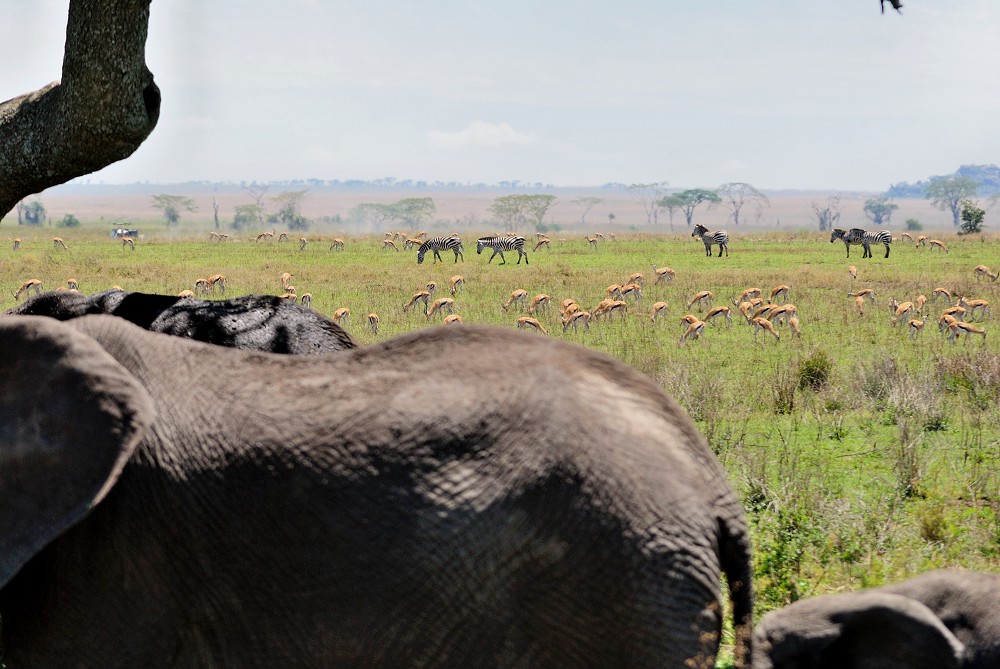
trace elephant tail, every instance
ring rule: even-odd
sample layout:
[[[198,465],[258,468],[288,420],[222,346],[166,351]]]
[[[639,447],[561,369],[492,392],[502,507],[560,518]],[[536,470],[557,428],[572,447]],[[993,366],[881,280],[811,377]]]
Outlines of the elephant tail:
[[[719,518],[719,538],[721,565],[726,577],[732,605],[734,631],[735,635],[735,668],[742,669],[750,668],[753,625],[753,596],[751,550],[745,522],[741,514],[736,518]]]

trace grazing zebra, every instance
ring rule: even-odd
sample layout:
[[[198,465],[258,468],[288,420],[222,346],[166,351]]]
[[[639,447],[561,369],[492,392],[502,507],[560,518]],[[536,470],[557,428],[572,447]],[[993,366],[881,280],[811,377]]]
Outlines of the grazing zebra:
[[[729,240],[728,233],[724,230],[709,231],[705,226],[699,224],[694,226],[691,237],[700,237],[705,245],[706,252],[706,256],[712,256],[711,248],[713,244],[719,244],[719,252],[718,257],[722,257],[724,248],[728,258],[728,242]]]
[[[432,238],[422,243],[419,248],[417,254],[417,260],[418,264],[422,263],[428,250],[432,251],[434,262],[442,259],[440,255],[440,250],[449,250],[453,251],[455,258],[454,262],[458,262],[460,256],[464,263],[464,256],[461,239],[457,235],[453,235],[446,237]]]
[[[859,228],[853,228],[848,231],[837,228],[832,231],[831,238],[831,244],[839,239],[844,242],[847,250],[848,258],[850,254],[850,245],[862,245],[864,249],[863,258],[872,257],[870,245],[879,243],[884,244],[886,251],[884,258],[889,258],[890,246],[893,240],[891,232],[887,230],[883,230],[876,232],[869,232]]]
[[[485,248],[490,248],[494,251],[487,264],[489,264],[495,256],[499,254],[501,258],[501,265],[506,263],[504,252],[517,251],[519,255],[517,264],[520,264],[522,257],[528,265],[528,255],[524,248],[525,240],[523,236],[517,235],[504,235],[500,236],[495,235],[477,239],[477,254],[481,254]]]

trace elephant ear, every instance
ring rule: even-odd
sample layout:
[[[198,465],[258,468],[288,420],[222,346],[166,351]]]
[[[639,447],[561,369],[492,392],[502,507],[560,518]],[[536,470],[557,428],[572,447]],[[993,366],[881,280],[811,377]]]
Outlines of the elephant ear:
[[[964,646],[925,605],[903,596],[873,590],[864,592],[822,596],[800,601],[765,615],[755,632],[753,648],[755,669],[805,668],[830,669],[837,667],[868,668],[951,669],[960,667],[965,651]]]
[[[0,588],[7,583],[34,554],[56,537],[83,518],[109,491],[156,412],[151,398],[138,381],[91,338],[58,321],[42,316],[0,316],[0,454]]]

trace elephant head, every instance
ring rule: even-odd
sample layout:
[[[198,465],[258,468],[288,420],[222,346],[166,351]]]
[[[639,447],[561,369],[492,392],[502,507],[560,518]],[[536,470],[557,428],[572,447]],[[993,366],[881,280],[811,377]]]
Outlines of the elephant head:
[[[928,573],[893,585],[856,592],[820,596],[800,601],[765,615],[754,633],[753,667],[764,669],[794,669],[800,667],[880,667],[988,669],[1000,666],[1000,614],[996,611],[1000,597],[1000,575],[942,570]]]
[[[741,507],[716,459],[689,419],[652,381],[608,356],[567,344],[493,328],[429,328],[373,346],[320,357],[287,356],[236,350],[145,331],[119,318],[91,315],[65,322],[14,315],[0,320],[3,449],[0,464],[0,516],[15,523],[0,526],[0,555],[17,555],[0,590],[0,650],[9,666],[338,667],[711,666],[720,640],[722,616],[721,572],[729,581],[742,667],[748,651],[752,595],[748,537]],[[518,374],[497,374],[515,360]]]

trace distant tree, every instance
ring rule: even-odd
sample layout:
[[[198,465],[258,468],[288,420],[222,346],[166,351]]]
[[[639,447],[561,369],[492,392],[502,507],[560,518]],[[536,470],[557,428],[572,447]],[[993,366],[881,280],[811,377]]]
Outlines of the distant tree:
[[[264,197],[270,186],[258,183],[254,181],[249,185],[244,187],[254,202],[257,208],[258,219],[257,223],[262,227],[264,223],[264,214],[266,210],[264,202]]]
[[[888,197],[884,195],[867,199],[863,207],[864,212],[877,228],[889,225],[892,213],[898,209],[898,205],[890,202]]]
[[[362,203],[351,209],[351,214],[352,218],[364,222],[374,230],[378,231],[388,227],[390,222],[399,218],[400,214],[397,206],[392,204],[378,203]]]
[[[609,212],[608,214],[608,218],[609,226],[613,225],[616,218],[616,216],[613,212]]]
[[[604,202],[604,198],[592,197],[581,197],[573,200],[571,202],[582,206],[583,210],[581,214],[581,226],[585,226],[586,224],[585,220],[586,216],[591,210],[595,206]]]
[[[177,225],[181,217],[181,211],[195,211],[197,207],[192,199],[183,196],[163,194],[153,196],[153,207],[162,210],[163,214],[169,225]]]
[[[23,219],[25,225],[34,226],[42,226],[46,218],[46,209],[40,200],[35,200],[23,207]]]
[[[750,184],[741,182],[731,182],[720,185],[717,192],[725,201],[730,211],[730,217],[734,225],[739,227],[741,210],[746,203],[755,202],[759,205],[769,205],[769,201],[766,196]]]
[[[233,222],[233,228],[237,230],[249,229],[260,226],[262,221],[262,210],[259,204],[236,205]]]
[[[552,195],[524,195],[525,203],[523,210],[527,219],[530,219],[538,231],[543,225],[543,219],[549,209],[554,206],[557,197]]]
[[[929,199],[940,210],[950,210],[953,216],[953,223],[954,227],[959,227],[962,206],[962,202],[975,196],[978,191],[978,184],[974,179],[964,176],[949,176],[933,179],[925,189],[925,199]]]
[[[962,223],[958,232],[959,235],[978,234],[982,232],[984,218],[986,213],[985,210],[979,207],[977,202],[967,199],[962,201],[961,206],[961,215]]]
[[[220,229],[219,210],[219,205],[215,196],[213,194],[213,200],[212,200],[214,223],[215,229]]]
[[[839,207],[840,201],[840,195],[836,195],[828,198],[825,206],[821,207],[816,202],[812,202],[811,206],[818,220],[820,231],[832,230],[836,226],[839,221],[841,214]]]
[[[664,209],[668,212],[669,221],[669,225],[672,231],[673,229],[673,222],[675,214],[683,209],[684,201],[677,195],[671,195],[661,198],[658,202],[658,207]]]
[[[275,219],[276,224],[287,226],[289,230],[307,230],[309,226],[308,220],[300,215],[299,210],[302,201],[308,193],[308,189],[296,191],[285,191],[280,193],[272,198],[276,208]]]
[[[918,221],[920,220],[913,218],[909,218],[905,223],[905,229],[908,231],[920,231],[923,229],[923,225]]]
[[[80,221],[72,214],[66,213],[63,218],[57,225],[57,227],[64,228],[76,228],[80,226]]]
[[[503,226],[506,231],[512,232],[518,229],[524,220],[527,203],[524,195],[508,195],[495,198],[494,203],[488,208]]]
[[[647,216],[647,224],[652,226],[656,225],[658,218],[659,203],[663,196],[665,190],[669,184],[665,182],[660,182],[631,184],[627,187],[631,196],[640,202]]]
[[[408,228],[418,228],[423,226],[423,222],[436,213],[436,207],[432,198],[427,197],[425,198],[406,198],[396,203],[397,212],[403,225]]]
[[[688,189],[672,196],[679,205],[685,216],[688,227],[693,226],[693,217],[695,209],[705,202],[710,209],[722,201],[717,192],[709,189]],[[665,204],[659,205],[665,207]]]

